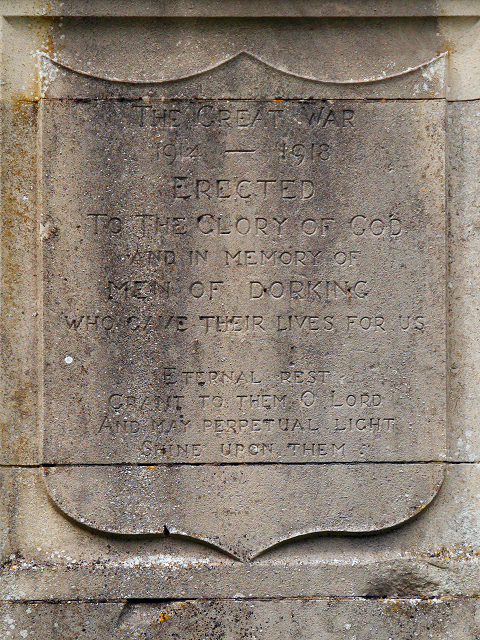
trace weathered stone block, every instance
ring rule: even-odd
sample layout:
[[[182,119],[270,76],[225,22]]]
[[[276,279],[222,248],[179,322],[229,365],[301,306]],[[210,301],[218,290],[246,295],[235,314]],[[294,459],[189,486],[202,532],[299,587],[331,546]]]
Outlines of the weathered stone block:
[[[0,2],[2,14],[2,280],[1,527],[0,635],[10,638],[149,638],[320,637],[345,638],[476,637],[479,574],[477,283],[478,102],[447,102],[480,96],[476,57],[480,10],[470,2],[257,3],[101,2],[29,3]]]
[[[234,101],[180,99],[172,101],[53,100],[46,97],[42,104],[45,403],[44,463],[90,466],[49,470],[45,477],[53,500],[71,517],[100,530],[128,534],[171,532],[201,538],[244,558],[280,541],[315,531],[362,532],[391,527],[426,507],[442,482],[444,453],[444,312],[443,101],[406,102]],[[239,76],[231,90],[242,99],[246,76]],[[91,466],[99,463],[145,465],[139,468]],[[369,498],[355,489],[370,484]],[[195,495],[184,488],[196,485]]]

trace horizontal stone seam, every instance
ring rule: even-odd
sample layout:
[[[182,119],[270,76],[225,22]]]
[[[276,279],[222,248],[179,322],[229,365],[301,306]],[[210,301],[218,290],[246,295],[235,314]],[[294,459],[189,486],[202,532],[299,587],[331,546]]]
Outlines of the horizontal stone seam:
[[[195,467],[233,467],[244,466],[248,467],[257,466],[280,466],[284,465],[289,466],[293,465],[302,466],[316,465],[320,466],[331,465],[335,465],[341,467],[345,466],[372,465],[419,465],[442,464],[452,465],[457,464],[478,464],[480,460],[476,461],[452,461],[442,460],[385,461],[350,461],[341,462],[327,461],[323,462],[319,461],[304,462],[292,461],[252,463],[244,462],[217,463],[215,462],[195,463],[185,462],[156,462],[151,463],[119,462],[106,463],[102,462],[82,463],[59,463],[37,464],[0,464],[0,468],[22,468],[45,469],[78,468],[105,467],[143,467],[151,469],[155,467],[176,467],[180,466]]]
[[[480,17],[479,9],[450,10],[433,8],[406,11],[384,8],[361,10],[355,13],[350,10],[341,10],[333,11],[318,9],[306,9],[302,5],[302,11],[296,11],[292,8],[282,5],[280,10],[262,8],[260,3],[256,3],[257,10],[239,10],[213,9],[201,10],[201,2],[199,9],[191,8],[176,10],[152,10],[149,6],[145,9],[136,1],[136,11],[123,10],[119,9],[96,11],[89,9],[65,10],[56,10],[52,8],[11,10],[1,14],[3,18],[30,18],[34,17],[49,18],[69,17],[82,18],[163,18],[179,19],[200,18],[257,18],[299,19],[314,18],[348,18],[352,20],[366,18],[447,18]]]
[[[130,598],[120,599],[48,599],[32,600],[24,599],[0,600],[0,606],[14,604],[47,604],[53,606],[64,604],[119,604],[133,606],[149,605],[154,606],[158,605],[167,606],[177,603],[192,602],[200,604],[214,602],[301,602],[305,601],[314,602],[382,602],[389,601],[416,602],[420,601],[424,602],[445,603],[455,601],[476,601],[480,599],[480,595],[438,596],[419,596],[327,596],[321,597],[311,596],[271,597],[203,598],[139,599]]]
[[[279,101],[287,103],[299,103],[309,104],[321,101],[354,102],[358,103],[413,102],[422,102],[443,101],[451,103],[479,102],[480,98],[467,100],[452,100],[442,97],[406,98],[379,97],[371,98],[353,98],[349,97],[341,98],[317,98],[307,99],[301,96],[290,98],[243,98],[239,97],[231,98],[227,97],[215,98],[206,96],[193,98],[183,97],[149,98],[148,102],[144,101],[145,108],[154,104],[167,104],[171,102],[187,102],[191,104],[209,102],[249,102],[253,103],[266,102],[279,103]],[[127,98],[119,96],[99,97],[78,96],[70,98],[66,97],[58,98],[49,97],[26,99],[14,99],[4,98],[0,99],[0,104],[38,104],[47,102],[56,103],[87,103],[104,102],[135,103],[143,101],[143,97],[133,98]],[[157,84],[153,82],[144,84],[150,86]]]

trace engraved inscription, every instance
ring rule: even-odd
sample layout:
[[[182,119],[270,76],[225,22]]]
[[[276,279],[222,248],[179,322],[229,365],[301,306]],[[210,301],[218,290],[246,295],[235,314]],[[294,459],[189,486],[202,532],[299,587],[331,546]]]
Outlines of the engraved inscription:
[[[44,242],[45,302],[46,459],[74,462],[193,463],[283,463],[423,461],[441,457],[443,361],[443,244],[438,123],[443,105],[437,101],[404,103],[386,102],[302,101],[114,101],[88,100],[78,103],[45,101],[43,128],[51,133],[45,145],[45,215],[60,231]],[[391,151],[400,129],[406,141]]]

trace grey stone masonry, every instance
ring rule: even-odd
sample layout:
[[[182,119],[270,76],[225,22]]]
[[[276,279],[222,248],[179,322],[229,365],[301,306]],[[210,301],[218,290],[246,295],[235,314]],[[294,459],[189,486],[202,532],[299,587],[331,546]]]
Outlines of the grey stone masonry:
[[[0,638],[55,640],[86,639],[299,640],[478,639],[480,580],[480,238],[480,1],[249,1],[1,0],[0,291]]]

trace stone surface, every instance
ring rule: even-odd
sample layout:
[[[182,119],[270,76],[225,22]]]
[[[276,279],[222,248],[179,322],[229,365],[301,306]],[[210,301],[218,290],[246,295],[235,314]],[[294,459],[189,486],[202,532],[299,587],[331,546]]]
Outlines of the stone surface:
[[[232,102],[119,103],[52,101],[42,104],[44,308],[45,358],[45,432],[44,459],[45,463],[270,462],[426,461],[443,459],[444,320],[443,104],[433,101],[408,103]],[[303,449],[314,437],[325,443],[320,449]],[[248,449],[252,440],[265,443]]]
[[[256,598],[277,597],[405,597],[413,594],[419,597],[458,596],[477,593],[480,576],[479,498],[478,494],[479,466],[467,463],[449,465],[446,479],[435,500],[420,516],[391,531],[376,535],[351,536],[337,535],[305,537],[275,547],[248,562],[238,560],[197,540],[176,535],[134,536],[103,535],[66,518],[51,502],[42,479],[34,468],[4,471],[4,487],[8,487],[10,538],[0,579],[0,600],[106,600],[158,598],[193,599],[200,596],[230,598],[239,593]]]
[[[96,529],[126,534],[170,531],[207,540],[238,556],[251,555],[284,539],[317,531],[363,532],[392,527],[426,507],[441,483],[444,452],[444,254],[443,103],[435,100],[406,102],[262,101],[177,100],[170,102],[82,100],[45,100],[41,106],[45,372],[43,461],[48,464],[119,464],[168,465],[160,470],[98,467],[52,472],[46,475],[53,499],[68,515]],[[232,79],[230,91],[242,98],[247,75]],[[254,469],[230,470],[228,464],[255,464]],[[354,488],[370,483],[369,498]],[[301,504],[300,510],[285,509],[285,504]],[[228,465],[205,470],[200,464]]]
[[[71,1],[3,0],[0,6],[2,13],[9,18],[3,25],[4,33],[12,27],[20,30],[26,26],[41,51],[51,52],[74,67],[81,61],[86,72],[101,70],[107,74],[115,71],[142,79],[156,73],[168,73],[172,70],[208,63],[245,41],[268,55],[277,63],[287,58],[302,71],[328,67],[336,80],[386,75],[416,66],[416,62],[406,63],[420,57],[424,63],[440,52],[448,52],[447,95],[452,100],[479,99],[478,35],[480,10],[477,0],[451,0],[418,2],[413,0],[342,2],[231,2],[165,2],[113,0],[103,2]],[[32,78],[31,56],[14,70],[17,77]],[[93,16],[130,17],[128,26],[123,20],[91,20]],[[187,19],[201,16],[210,20],[189,23],[188,29],[178,28]],[[180,52],[189,47],[195,47],[195,56],[185,56]],[[244,19],[239,30],[226,18]],[[121,45],[125,38],[137,44],[127,49]],[[286,17],[279,30],[274,21]],[[16,55],[6,47],[7,59]],[[251,18],[261,18],[261,27]],[[320,58],[322,65],[315,65],[314,61]],[[27,23],[24,16],[32,16]]]
[[[479,103],[475,101],[450,104],[448,108],[449,155],[448,166],[450,185],[448,204],[450,212],[450,227],[451,257],[448,276],[449,306],[449,333],[451,337],[449,360],[450,377],[449,392],[450,419],[449,424],[449,455],[451,460],[478,461],[480,456],[480,436],[476,428],[480,415],[479,397],[477,389],[477,381],[479,377],[478,342],[479,310],[478,298],[479,276],[478,256],[479,252],[478,217],[479,197],[478,193],[479,169],[476,159],[480,146],[479,128],[480,116]]]
[[[0,464],[27,464],[38,463],[41,438],[38,429],[38,385],[36,377],[38,340],[37,328],[38,318],[38,263],[35,259],[38,238],[37,195],[35,187],[36,163],[36,127],[37,105],[19,101],[7,101],[2,104],[2,126],[6,129],[3,136],[2,171],[2,215],[1,220],[2,246],[0,271],[2,280],[1,329],[0,338],[2,363],[5,374],[1,378],[2,397],[0,417]]]
[[[419,464],[375,464],[273,465],[251,464],[247,467],[228,464],[224,467],[205,465],[159,465],[155,469],[143,466],[126,466],[118,467],[97,466],[60,468],[47,471],[46,480],[50,496],[59,508],[71,517],[85,525],[101,531],[124,534],[168,533],[192,537],[215,545],[242,559],[247,559],[282,541],[312,533],[329,531],[363,533],[389,528],[413,517],[430,503],[443,481],[443,465],[437,463]]]
[[[295,76],[333,83],[350,83],[383,79],[378,87],[369,86],[368,91],[386,91],[384,78],[404,74],[436,58],[444,50],[436,19],[414,20],[408,19],[363,21],[295,19],[283,22],[281,30],[276,19],[253,20],[191,21],[187,29],[183,20],[89,21],[87,30],[77,18],[52,21],[52,40],[54,44],[55,58],[59,63],[88,75],[134,82],[164,81],[186,77],[213,68],[243,52],[247,52],[267,64]],[[253,73],[249,70],[249,82],[243,83],[242,92],[251,91],[253,98],[260,98],[262,87],[255,86]],[[119,47],[126,38],[133,39],[137,45],[120,54]],[[224,89],[231,87],[235,71],[230,69]],[[409,88],[402,77],[402,83],[397,82],[396,89],[407,92]],[[418,92],[427,88],[419,84],[410,94],[421,98]],[[330,86],[326,88],[331,98],[340,87]],[[433,79],[426,72],[422,78],[428,87]],[[305,90],[314,91],[315,87],[311,84],[297,95],[305,97]],[[352,50],[365,49],[363,56],[351,55]],[[195,51],[195,55],[183,55],[186,49]],[[215,89],[215,97],[220,97],[221,85]],[[283,90],[292,89],[288,85],[283,77]],[[355,87],[354,97],[359,97],[360,87]]]
[[[78,2],[1,2],[2,19],[2,374],[0,636],[16,638],[219,637],[475,638],[478,634],[479,553],[478,318],[478,102],[444,102],[478,97],[478,2],[238,3]],[[297,284],[287,298],[267,296],[273,281],[311,282],[343,269],[374,284],[365,300],[341,293],[327,303],[333,316],[384,317],[386,329],[407,304],[431,311],[430,323],[412,333],[360,328],[317,330],[312,311]],[[348,237],[348,224],[355,215],[375,216],[381,210],[405,224],[399,236]],[[259,205],[245,189],[258,186],[259,171],[302,182],[294,199],[272,191]],[[327,456],[324,439],[307,438],[337,418],[349,419],[359,407],[358,425]],[[260,339],[220,317],[254,315],[287,319],[287,326],[269,325]],[[133,220],[135,213],[173,218],[181,210],[192,225],[185,235],[163,226],[154,246],[148,217]],[[407,428],[366,435],[361,419],[374,426],[379,407],[407,420]],[[305,214],[320,221],[325,210],[341,222],[305,238],[297,224]],[[260,219],[256,237],[228,227],[199,228],[199,222],[234,223],[237,210],[248,220]],[[278,428],[272,441],[255,440],[231,420],[244,420],[257,430],[257,416]],[[294,221],[283,237],[267,237],[262,224],[276,213]],[[243,127],[253,110],[263,115],[270,108],[285,110],[286,121]],[[361,251],[358,265],[329,265],[328,254],[345,248]],[[307,108],[332,111],[334,117],[308,131],[301,116]],[[302,151],[330,141],[332,155],[308,166]],[[144,298],[147,282],[170,283],[169,300]],[[201,108],[235,127],[193,123]],[[200,428],[198,442],[176,428],[181,416]],[[195,298],[188,285],[223,281],[219,288]],[[248,297],[250,281],[262,281],[270,277],[260,298]],[[169,367],[178,358],[189,365],[183,383]],[[183,317],[214,315],[212,325],[183,324]],[[318,246],[320,263],[302,264],[311,242]],[[272,266],[254,264],[256,256],[281,250]],[[153,424],[161,433],[160,448],[140,431]],[[447,350],[444,332],[444,267],[447,263]],[[245,140],[255,154],[224,154]],[[294,441],[279,427],[295,413]],[[223,456],[218,444],[233,445],[239,459]],[[343,376],[322,374],[324,360]],[[328,402],[339,388],[344,408]],[[361,380],[360,407],[350,406]],[[229,371],[248,372],[233,385]],[[158,409],[155,391],[170,399]],[[283,264],[293,249],[298,265]],[[265,378],[247,377],[261,365]],[[109,315],[113,328],[98,330]],[[157,317],[174,308],[162,326]],[[189,264],[191,249],[199,265]]]
[[[474,0],[406,0],[345,0],[312,2],[308,0],[281,1],[273,0],[266,0],[260,4],[253,4],[247,0],[225,0],[220,3],[213,0],[205,0],[192,4],[182,0],[153,2],[152,0],[137,0],[134,6],[129,0],[98,0],[94,2],[90,0],[2,0],[2,14],[9,16],[42,16],[135,17],[140,16],[153,17],[157,16],[180,17],[232,17],[236,18],[246,16],[259,18],[267,16],[284,17],[361,17],[377,18],[381,16],[398,17],[410,16],[418,18],[436,16],[479,16],[478,2]]]
[[[391,637],[403,640],[414,637],[422,640],[443,637],[473,640],[478,637],[478,603],[473,599],[449,600],[387,599],[377,602],[361,599],[346,600],[256,601],[199,601],[191,600],[159,604],[140,603],[112,604],[100,603],[44,604],[40,603],[0,605],[0,630],[6,639],[46,638],[53,640],[69,638],[95,638],[99,640],[143,640],[184,638],[194,640],[201,636],[213,639],[298,637],[302,640],[309,640],[313,637],[326,637],[334,639],[379,640]]]
[[[445,55],[441,54],[420,62],[412,68],[403,69],[385,78],[374,74],[365,78],[357,72],[355,76],[339,82],[320,77],[299,74],[291,65],[270,64],[257,55],[250,53],[250,49],[237,52],[235,45],[214,63],[215,56],[207,55],[210,59],[206,65],[195,64],[191,72],[179,77],[175,57],[169,61],[172,69],[164,82],[155,82],[157,74],[151,74],[150,82],[129,77],[126,70],[119,77],[109,74],[93,76],[78,68],[71,68],[53,61],[46,55],[40,59],[44,81],[42,97],[65,98],[87,97],[103,99],[179,99],[185,97],[210,99],[213,94],[218,99],[255,99],[271,99],[280,95],[282,100],[326,99],[401,98],[407,99],[412,95],[419,99],[443,98],[445,94]],[[244,84],[240,93],[235,78],[249,77],[249,82]]]

